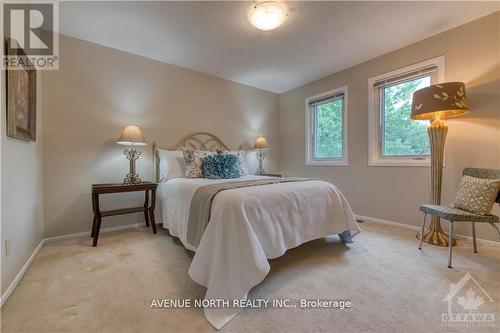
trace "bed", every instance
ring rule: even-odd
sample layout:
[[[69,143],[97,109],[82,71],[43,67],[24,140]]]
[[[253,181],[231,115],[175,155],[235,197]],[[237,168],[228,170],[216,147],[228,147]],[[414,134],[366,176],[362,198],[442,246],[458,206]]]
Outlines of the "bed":
[[[213,300],[224,300],[245,299],[250,289],[261,282],[271,269],[267,260],[281,256],[289,249],[309,241],[337,234],[343,242],[349,243],[354,235],[361,230],[346,199],[334,185],[317,179],[308,179],[286,182],[273,183],[272,177],[247,175],[236,180],[251,183],[255,180],[262,180],[267,185],[231,188],[217,193],[211,202],[209,220],[199,242],[193,242],[189,235],[190,212],[193,212],[192,199],[203,186],[228,182],[235,183],[234,179],[215,180],[203,178],[184,178],[160,179],[161,169],[167,167],[160,161],[158,148],[154,144],[155,168],[156,179],[159,183],[158,192],[160,220],[172,236],[178,237],[186,249],[196,252],[188,272],[192,280],[208,288],[204,299]],[[230,149],[216,137],[208,133],[196,133],[185,137],[176,145],[168,149],[174,151],[184,147],[191,147],[202,150]],[[207,319],[216,329],[220,329],[239,312],[239,308],[213,308],[205,307],[204,312]]]

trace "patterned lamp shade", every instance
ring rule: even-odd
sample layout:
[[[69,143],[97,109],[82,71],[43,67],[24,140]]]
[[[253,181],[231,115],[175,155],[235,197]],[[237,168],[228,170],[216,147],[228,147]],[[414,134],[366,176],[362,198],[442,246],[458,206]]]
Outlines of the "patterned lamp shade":
[[[466,95],[465,84],[461,82],[449,82],[447,83],[437,84],[418,90],[413,93],[413,97],[411,113],[411,119],[418,120],[426,120],[436,118],[444,119],[463,115],[469,112]]]
[[[132,125],[127,125],[123,130],[117,142],[118,144],[129,145],[145,145],[147,144],[145,139],[140,128],[138,126]]]

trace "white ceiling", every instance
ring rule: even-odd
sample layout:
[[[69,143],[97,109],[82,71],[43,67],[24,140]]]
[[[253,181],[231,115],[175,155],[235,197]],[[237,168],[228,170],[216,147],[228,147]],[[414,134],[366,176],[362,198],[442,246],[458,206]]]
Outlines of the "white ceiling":
[[[73,2],[60,2],[60,29],[61,33],[88,41],[191,69],[278,93],[284,92],[317,79],[486,15],[500,9],[500,2],[285,2],[290,11],[284,25],[273,31],[266,32],[258,31],[249,24],[247,17],[252,2],[97,2],[93,1]]]

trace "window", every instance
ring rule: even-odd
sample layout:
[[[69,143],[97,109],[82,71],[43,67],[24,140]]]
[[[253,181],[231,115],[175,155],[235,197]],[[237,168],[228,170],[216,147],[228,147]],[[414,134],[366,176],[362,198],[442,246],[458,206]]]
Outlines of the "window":
[[[410,118],[413,91],[444,81],[444,57],[442,56],[375,77],[368,79],[369,95],[369,165],[376,166],[430,166],[430,149],[427,131],[429,121],[415,121]]]
[[[347,87],[344,87],[319,95],[311,97],[306,99],[306,165],[347,165],[347,107],[346,103],[347,99]]]
[[[392,156],[420,156],[424,157],[430,155],[430,148],[426,129],[429,121],[414,121],[410,119],[412,95],[414,91],[425,87],[430,86],[430,72],[421,77],[412,78],[408,80],[390,85],[381,88],[381,122],[382,126],[381,145],[381,156],[385,157]]]

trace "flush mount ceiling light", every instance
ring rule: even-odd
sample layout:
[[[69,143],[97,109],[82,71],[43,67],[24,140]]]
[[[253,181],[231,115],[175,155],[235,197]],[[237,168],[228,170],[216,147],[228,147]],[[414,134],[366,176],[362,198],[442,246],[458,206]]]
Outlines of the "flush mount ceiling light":
[[[260,3],[254,6],[250,12],[249,19],[252,25],[256,28],[260,30],[267,31],[272,30],[280,26],[284,21],[287,15],[286,9],[283,5],[278,2],[269,1]]]

